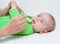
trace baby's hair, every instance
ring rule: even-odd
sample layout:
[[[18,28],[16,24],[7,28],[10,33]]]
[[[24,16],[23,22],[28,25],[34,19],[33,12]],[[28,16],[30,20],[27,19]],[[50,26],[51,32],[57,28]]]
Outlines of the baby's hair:
[[[49,13],[47,13],[51,18],[52,19],[52,23],[50,27],[49,28],[48,32],[54,31],[56,23],[55,24],[55,20],[53,16]]]
[[[49,32],[54,31],[56,23],[55,24],[55,20],[53,16],[49,13],[44,12],[40,14],[47,14],[51,17],[52,23],[53,24],[49,24],[51,25],[46,27],[48,27],[47,30]]]

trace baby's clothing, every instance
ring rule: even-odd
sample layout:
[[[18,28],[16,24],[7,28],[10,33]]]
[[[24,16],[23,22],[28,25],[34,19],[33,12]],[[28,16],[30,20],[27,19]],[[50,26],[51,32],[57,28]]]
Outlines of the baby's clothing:
[[[21,14],[23,12],[19,12],[16,8],[13,8],[9,9],[9,12],[10,16],[4,16],[0,17],[0,23],[1,21],[0,25],[0,28],[3,27],[8,24],[11,19],[12,18]],[[26,25],[25,29],[24,29],[20,32],[19,32],[14,35],[19,35],[17,34],[22,35],[28,35],[33,33],[33,30],[32,25],[27,19],[26,21]],[[33,17],[31,16],[27,16],[29,15],[24,14],[26,17],[31,18]]]
[[[0,19],[0,28],[2,28],[8,24],[10,20],[10,16],[1,16]]]

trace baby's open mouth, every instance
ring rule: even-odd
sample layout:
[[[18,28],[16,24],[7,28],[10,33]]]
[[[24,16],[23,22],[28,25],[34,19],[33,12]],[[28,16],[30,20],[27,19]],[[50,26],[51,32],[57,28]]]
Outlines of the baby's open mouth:
[[[34,24],[35,22],[36,24],[35,20],[32,20]]]
[[[31,23],[35,23],[33,24],[37,23],[37,20],[36,19],[33,19]]]

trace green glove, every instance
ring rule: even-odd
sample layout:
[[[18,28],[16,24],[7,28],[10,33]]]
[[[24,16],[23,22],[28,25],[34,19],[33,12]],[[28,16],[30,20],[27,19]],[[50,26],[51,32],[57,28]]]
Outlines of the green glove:
[[[27,25],[25,29],[24,28],[21,32],[15,33],[17,34],[24,35],[28,35],[33,33],[33,29],[32,26],[29,21],[26,21],[26,25]],[[9,13],[12,19],[14,16],[17,16],[21,14],[21,12],[20,12],[15,8],[11,8],[9,11]]]

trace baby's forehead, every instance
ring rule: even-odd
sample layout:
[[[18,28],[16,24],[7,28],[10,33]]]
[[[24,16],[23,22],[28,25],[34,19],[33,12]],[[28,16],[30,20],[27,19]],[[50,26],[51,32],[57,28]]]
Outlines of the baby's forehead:
[[[46,19],[47,19],[47,18],[51,20],[51,15],[47,13],[41,13],[36,16],[39,16],[41,18]]]
[[[39,14],[42,19],[48,24],[51,24],[52,23],[52,19],[50,14],[48,13],[41,13]]]
[[[48,13],[40,13],[37,15],[44,16],[50,16],[50,14]]]

